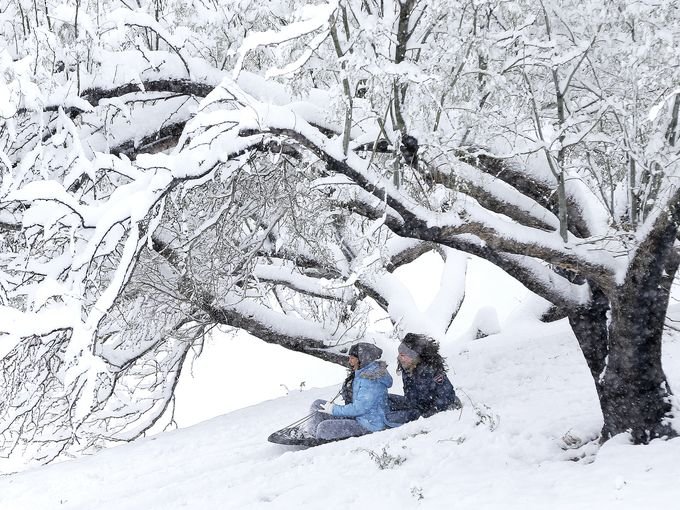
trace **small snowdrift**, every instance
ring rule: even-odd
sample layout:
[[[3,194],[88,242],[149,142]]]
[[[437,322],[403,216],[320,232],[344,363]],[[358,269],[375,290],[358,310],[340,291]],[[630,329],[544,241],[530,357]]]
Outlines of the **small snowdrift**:
[[[461,412],[448,412],[392,430],[309,449],[272,445],[265,441],[270,432],[303,416],[311,400],[335,394],[336,388],[298,392],[186,428],[101,452],[93,456],[0,478],[0,510],[70,510],[275,509],[340,509],[355,504],[372,509],[449,508],[464,509],[635,509],[651,507],[676,508],[680,502],[680,440],[658,441],[646,447],[634,447],[617,437],[600,449],[587,441],[597,434],[601,418],[587,370],[566,323],[532,326],[530,336],[525,328],[458,345],[448,353],[454,379],[466,408]],[[665,347],[665,362],[672,387],[680,387],[680,342],[668,340]]]

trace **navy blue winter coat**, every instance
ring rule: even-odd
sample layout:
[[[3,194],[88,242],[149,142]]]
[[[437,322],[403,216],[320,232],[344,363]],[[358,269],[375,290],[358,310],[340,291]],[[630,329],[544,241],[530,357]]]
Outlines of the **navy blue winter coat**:
[[[428,365],[419,363],[412,372],[405,370],[401,371],[404,392],[404,396],[389,394],[389,400],[390,410],[387,414],[387,419],[391,426],[395,426],[423,417],[428,417],[442,411],[454,408],[456,400],[455,392],[452,384],[443,370],[438,370]]]

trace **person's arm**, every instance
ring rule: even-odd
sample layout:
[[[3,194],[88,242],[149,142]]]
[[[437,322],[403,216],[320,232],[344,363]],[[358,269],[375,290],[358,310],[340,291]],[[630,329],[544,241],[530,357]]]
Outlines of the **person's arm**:
[[[388,406],[390,410],[394,411],[401,410],[405,410],[410,408],[409,403],[406,397],[401,395],[393,394],[388,394]]]
[[[371,407],[373,407],[376,396],[375,392],[371,391],[370,382],[364,379],[355,378],[354,383],[356,387],[355,398],[352,403],[345,405],[335,405],[333,408],[333,416],[346,417],[356,417],[366,414]]]
[[[435,378],[435,383],[437,388],[436,395],[437,395],[436,402],[437,407],[441,410],[449,409],[455,402],[455,391],[451,382],[445,373],[441,373],[440,378]]]
[[[430,416],[438,412],[450,409],[454,405],[455,399],[455,392],[452,384],[444,372],[437,372],[432,377],[429,384],[431,399],[429,403],[427,415]]]
[[[405,374],[402,376],[404,392],[404,405],[403,410],[408,412],[408,421],[412,421],[418,419],[422,414],[423,408],[424,410],[418,379],[413,376]]]

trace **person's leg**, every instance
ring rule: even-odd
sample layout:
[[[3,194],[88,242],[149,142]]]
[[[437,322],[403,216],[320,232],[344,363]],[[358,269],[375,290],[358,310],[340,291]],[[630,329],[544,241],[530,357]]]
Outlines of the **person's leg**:
[[[304,429],[312,435],[316,437],[316,431],[318,426],[321,422],[326,420],[333,419],[333,416],[319,411],[322,404],[327,401],[322,399],[316,399],[310,407],[311,418],[304,424]]]
[[[320,422],[316,430],[315,437],[319,439],[330,440],[334,440],[363,435],[368,433],[369,431],[364,428],[354,419],[331,417],[335,419],[330,419]]]
[[[404,424],[408,422],[413,420],[412,413],[410,410],[397,410],[395,411],[389,411],[385,413],[386,421],[389,427],[396,427]]]

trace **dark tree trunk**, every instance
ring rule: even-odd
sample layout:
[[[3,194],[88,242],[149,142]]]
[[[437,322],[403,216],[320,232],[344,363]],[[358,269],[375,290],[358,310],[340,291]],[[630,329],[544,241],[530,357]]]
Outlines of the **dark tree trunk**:
[[[665,422],[671,411],[670,397],[671,391],[662,368],[661,357],[661,347],[664,321],[669,295],[666,289],[660,287],[652,288],[651,282],[636,292],[629,288],[632,282],[628,282],[617,289],[614,299],[610,302],[601,291],[596,291],[591,306],[577,310],[568,317],[593,378],[604,420],[600,440],[605,441],[619,433],[630,432],[635,443],[645,443],[654,438],[677,435],[675,431]],[[611,304],[611,317],[608,326],[607,313]]]
[[[671,221],[651,235],[645,246],[639,247],[623,283],[605,293],[591,284],[593,298],[588,307],[573,312],[568,316],[594,380],[604,419],[601,440],[605,441],[619,433],[630,432],[635,443],[644,444],[655,438],[677,435],[667,420],[671,416],[672,408],[670,398],[672,394],[662,367],[661,354],[663,329],[670,293],[671,284],[678,267],[678,255],[673,248],[677,229]]]
[[[569,321],[578,342],[594,381],[598,397],[602,401],[602,389],[600,379],[607,361],[609,332],[607,312],[609,311],[609,301],[603,292],[591,284],[593,296],[589,306],[579,308],[569,314]]]
[[[604,421],[601,439],[606,440],[619,433],[630,431],[635,443],[647,443],[651,439],[666,436],[673,436],[677,434],[666,421],[671,411],[671,391],[662,367],[661,358],[661,349],[664,320],[668,302],[668,292],[653,279],[640,275],[640,279],[633,278],[617,289],[611,304],[612,311],[609,332],[609,351],[605,370],[600,383],[600,398]]]

